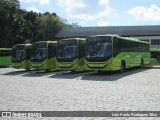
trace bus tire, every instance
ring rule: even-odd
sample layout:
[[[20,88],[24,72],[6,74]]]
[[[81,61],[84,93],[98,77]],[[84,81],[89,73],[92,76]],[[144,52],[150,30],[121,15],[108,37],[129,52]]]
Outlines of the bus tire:
[[[103,71],[98,70],[97,73],[99,74],[103,73]]]
[[[144,61],[145,60],[141,59],[140,68],[144,68]]]
[[[46,69],[46,72],[50,72],[50,69]]]
[[[123,60],[121,63],[120,71],[122,74],[125,70],[125,62]]]
[[[71,73],[75,73],[77,71],[75,70],[71,70]]]

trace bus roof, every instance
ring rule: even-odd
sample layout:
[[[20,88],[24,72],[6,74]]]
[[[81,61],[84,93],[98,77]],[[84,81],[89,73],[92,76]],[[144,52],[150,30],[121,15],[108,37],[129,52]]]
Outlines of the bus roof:
[[[131,37],[122,37],[118,35],[115,35],[108,34],[104,35],[98,35],[91,36],[89,37],[94,37],[98,36],[96,37],[101,36],[107,36],[120,38],[126,40],[138,42],[144,43],[148,43],[149,45],[149,42],[139,40],[139,39]],[[87,38],[89,38],[88,36]]]
[[[87,38],[92,37],[97,37],[104,36],[108,36],[115,37],[120,35],[117,35],[107,34],[105,35],[95,35],[87,37]]]
[[[57,41],[37,41],[39,42],[35,42],[32,44],[37,43],[57,43]]]
[[[85,38],[68,38],[66,39],[60,39],[63,40],[85,40]]]
[[[142,43],[146,43],[149,44],[149,42],[139,40],[139,39],[131,37],[118,37],[126,40],[133,41]]]
[[[29,43],[25,44],[17,44],[12,47],[13,48],[19,46],[31,46],[31,44]]]
[[[12,50],[12,48],[0,48],[0,50]]]
[[[28,45],[32,45],[29,43],[25,44],[15,44],[19,46],[22,45],[26,45],[24,46]]]

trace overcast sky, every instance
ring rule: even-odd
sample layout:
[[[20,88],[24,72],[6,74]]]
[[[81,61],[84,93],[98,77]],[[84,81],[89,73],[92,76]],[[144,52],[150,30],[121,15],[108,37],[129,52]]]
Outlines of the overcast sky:
[[[139,25],[160,25],[160,0],[20,0],[21,8],[26,10],[29,11],[33,10],[32,11],[44,13],[45,12],[53,12],[57,13],[57,15],[65,19],[70,23],[77,23],[82,26],[118,26]]]

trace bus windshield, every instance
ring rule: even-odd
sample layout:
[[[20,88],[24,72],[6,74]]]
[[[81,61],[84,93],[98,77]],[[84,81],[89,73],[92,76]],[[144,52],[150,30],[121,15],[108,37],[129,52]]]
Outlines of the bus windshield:
[[[78,55],[78,48],[77,41],[75,40],[62,40],[58,42],[58,46],[57,57],[60,61],[60,59],[63,60],[68,60],[75,59]]]
[[[12,57],[12,61],[15,62],[20,62],[24,60],[25,60],[25,46],[23,45],[19,45],[21,46],[14,46],[13,48]]]
[[[46,59],[47,57],[47,43],[35,43],[32,45],[31,52],[32,50],[31,57],[31,61],[36,61],[34,62],[38,61],[36,62],[41,61],[42,61]]]
[[[112,55],[112,46],[111,37],[105,36],[95,36],[97,37],[93,37],[87,38],[86,43],[86,58],[89,60],[93,60],[91,61],[98,60],[106,60],[106,59],[111,57]]]

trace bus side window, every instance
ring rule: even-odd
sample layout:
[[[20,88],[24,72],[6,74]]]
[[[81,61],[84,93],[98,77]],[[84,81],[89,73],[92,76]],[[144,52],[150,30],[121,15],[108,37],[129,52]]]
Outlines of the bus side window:
[[[29,60],[30,58],[31,51],[31,47],[29,46],[27,46],[26,49],[26,60]]]
[[[119,43],[117,38],[114,38],[113,43],[113,52],[114,50],[113,54],[114,58],[119,52]]]
[[[85,57],[84,56],[85,43],[79,42],[79,58]]]
[[[52,58],[53,57],[54,57],[56,52],[55,47],[53,43],[49,43],[48,46],[48,59]]]
[[[12,55],[12,51],[10,50],[0,50],[0,56],[11,56]]]

